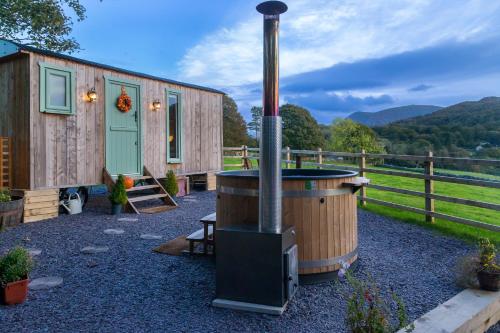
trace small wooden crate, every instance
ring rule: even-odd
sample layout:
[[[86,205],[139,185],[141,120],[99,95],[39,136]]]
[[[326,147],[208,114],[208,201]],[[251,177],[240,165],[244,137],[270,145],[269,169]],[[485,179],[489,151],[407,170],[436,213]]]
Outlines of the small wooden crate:
[[[49,189],[51,190],[46,190],[24,191],[24,217],[23,222],[25,223],[34,222],[56,217],[58,216],[59,208],[59,189]]]

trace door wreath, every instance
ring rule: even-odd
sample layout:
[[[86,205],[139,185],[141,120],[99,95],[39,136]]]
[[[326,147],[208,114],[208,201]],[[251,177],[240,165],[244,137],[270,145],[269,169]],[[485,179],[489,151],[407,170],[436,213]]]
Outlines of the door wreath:
[[[127,95],[124,85],[121,88],[121,94],[118,98],[117,101],[116,106],[120,111],[125,113],[130,111],[130,110],[132,106],[132,101],[131,97]]]

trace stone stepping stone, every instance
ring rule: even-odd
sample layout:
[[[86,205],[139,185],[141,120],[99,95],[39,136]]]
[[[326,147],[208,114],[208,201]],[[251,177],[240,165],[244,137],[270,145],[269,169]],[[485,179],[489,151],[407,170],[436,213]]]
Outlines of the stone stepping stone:
[[[153,234],[144,234],[140,235],[141,240],[142,239],[149,240],[158,240],[162,239],[162,236]]]
[[[31,257],[34,257],[40,255],[42,252],[42,250],[38,249],[28,249],[28,252]]]
[[[80,251],[85,254],[93,254],[105,252],[109,251],[109,247],[105,246],[89,246],[82,248]]]
[[[118,221],[121,222],[136,222],[139,220],[136,218],[119,218]]]
[[[104,230],[105,235],[106,234],[113,235],[119,235],[124,233],[124,230],[122,229],[108,229]]]
[[[36,290],[47,289],[55,287],[61,285],[63,282],[63,278],[54,276],[50,276],[52,277],[47,277],[39,278],[32,280],[29,284],[29,289]]]
[[[196,197],[191,195],[187,195],[182,198],[184,199],[195,199]]]
[[[198,200],[196,199],[185,199],[182,201],[187,202],[198,202]]]

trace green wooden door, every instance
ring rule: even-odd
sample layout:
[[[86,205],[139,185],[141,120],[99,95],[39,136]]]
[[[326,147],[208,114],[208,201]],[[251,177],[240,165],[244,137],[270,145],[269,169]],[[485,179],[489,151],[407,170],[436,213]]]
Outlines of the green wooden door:
[[[106,117],[106,168],[111,175],[115,176],[119,174],[130,175],[142,175],[143,166],[142,157],[141,116],[140,85],[120,79],[106,77],[105,103]],[[116,105],[118,99],[121,93],[123,87],[129,97],[130,95],[132,102],[132,108],[127,112],[123,112],[118,109]]]

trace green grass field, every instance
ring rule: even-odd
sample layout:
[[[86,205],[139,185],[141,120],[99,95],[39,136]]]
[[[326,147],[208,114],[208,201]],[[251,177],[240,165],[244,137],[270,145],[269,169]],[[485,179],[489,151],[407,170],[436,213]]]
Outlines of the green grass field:
[[[420,225],[450,235],[474,242],[481,237],[487,237],[496,243],[500,245],[500,233],[490,231],[439,219],[433,224],[425,223],[425,216],[420,214],[400,210],[371,203],[367,203],[366,210],[379,214],[392,217],[396,219]],[[487,188],[475,186],[437,182],[434,182],[435,194],[500,204],[500,189]],[[500,212],[486,209],[439,201],[435,200],[435,207],[436,212],[474,220],[491,224],[500,225]],[[373,184],[424,192],[424,180],[416,179],[394,176],[375,174],[366,174]],[[370,188],[366,190],[368,197],[413,207],[424,208],[424,198],[377,190]],[[494,180],[498,180],[498,177],[478,173],[443,170],[448,174],[464,175]],[[225,157],[225,164],[236,164],[241,163],[241,158]],[[239,167],[230,167],[225,170],[239,170]]]

